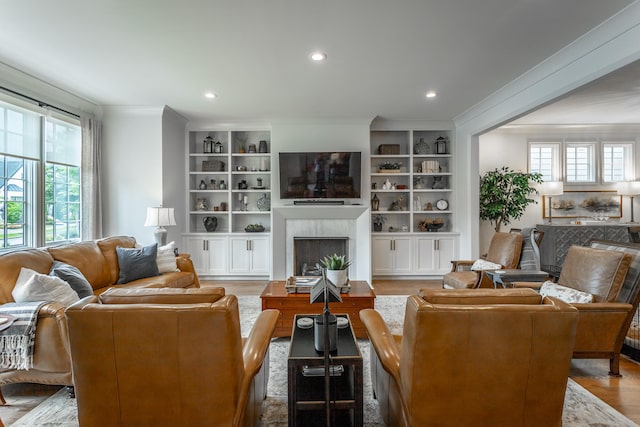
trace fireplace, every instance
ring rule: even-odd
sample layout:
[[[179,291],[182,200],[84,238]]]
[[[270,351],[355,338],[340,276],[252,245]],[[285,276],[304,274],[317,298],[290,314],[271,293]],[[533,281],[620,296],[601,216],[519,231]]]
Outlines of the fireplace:
[[[346,240],[344,249],[340,247],[333,250],[323,250],[321,254],[315,255],[307,262],[308,266],[317,262],[323,257],[334,253],[345,254],[352,264],[349,268],[349,279],[371,281],[371,267],[370,212],[367,206],[355,205],[346,205],[344,206],[289,206],[273,207],[272,212],[272,238],[273,242],[272,259],[272,280],[284,280],[293,275],[297,274],[294,264],[294,247],[296,238],[332,240],[337,237]]]
[[[294,245],[293,252],[294,276],[314,276],[321,275],[321,271],[319,267],[321,266],[320,260],[325,257],[333,254],[344,255],[348,255],[348,237],[294,237],[293,240]]]

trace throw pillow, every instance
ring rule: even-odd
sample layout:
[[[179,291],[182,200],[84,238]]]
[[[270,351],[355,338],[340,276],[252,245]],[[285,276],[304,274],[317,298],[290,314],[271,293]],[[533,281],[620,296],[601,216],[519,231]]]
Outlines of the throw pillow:
[[[49,275],[58,277],[68,283],[70,286],[77,294],[81,298],[93,295],[93,288],[79,269],[74,266],[58,261],[54,261],[50,271]]]
[[[522,245],[522,250],[521,254],[519,267],[523,270],[539,270],[538,266],[536,262],[536,255],[534,249],[535,240],[534,233],[535,228],[524,228],[522,231],[523,238]]]
[[[175,242],[172,241],[166,245],[158,247],[156,261],[159,273],[173,272],[178,271],[175,253],[174,254]]]
[[[79,300],[78,294],[74,291],[68,283],[58,277],[41,274],[26,268],[22,268],[15,287],[12,292],[12,296],[16,302],[47,301],[53,301],[58,302],[64,306],[68,306]]]
[[[547,296],[555,297],[569,303],[591,303],[593,300],[593,295],[588,293],[584,292],[560,285],[551,281],[545,281],[540,289],[540,295],[544,297]]]
[[[116,247],[119,267],[119,277],[118,284],[123,284],[135,280],[159,275],[158,267],[156,263],[157,251],[157,243],[144,247],[140,249],[136,248],[128,248]]]
[[[486,260],[480,259],[479,259],[475,261],[471,267],[472,272],[473,271],[482,270],[494,270],[501,269],[502,265],[491,262]]]

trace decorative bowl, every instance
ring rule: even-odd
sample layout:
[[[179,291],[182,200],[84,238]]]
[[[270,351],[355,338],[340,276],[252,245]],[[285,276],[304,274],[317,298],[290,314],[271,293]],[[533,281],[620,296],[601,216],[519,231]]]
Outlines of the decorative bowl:
[[[263,232],[265,231],[265,227],[263,225],[259,224],[250,224],[246,226],[244,230],[247,232]]]

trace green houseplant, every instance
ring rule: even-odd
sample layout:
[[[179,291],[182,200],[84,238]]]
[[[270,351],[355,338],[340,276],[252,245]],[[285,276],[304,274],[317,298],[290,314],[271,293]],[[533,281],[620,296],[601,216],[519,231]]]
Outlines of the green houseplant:
[[[335,286],[346,286],[348,279],[347,268],[351,265],[351,261],[347,261],[346,255],[340,255],[334,254],[326,256],[321,260],[321,264],[326,268],[326,278],[332,282]]]
[[[510,224],[511,220],[518,219],[523,215],[527,206],[532,203],[537,203],[530,196],[538,193],[534,184],[542,182],[542,175],[538,173],[526,173],[512,170],[508,167],[504,167],[487,172],[480,177],[480,190],[479,203],[480,219],[490,221],[496,232],[500,231],[502,225]]]

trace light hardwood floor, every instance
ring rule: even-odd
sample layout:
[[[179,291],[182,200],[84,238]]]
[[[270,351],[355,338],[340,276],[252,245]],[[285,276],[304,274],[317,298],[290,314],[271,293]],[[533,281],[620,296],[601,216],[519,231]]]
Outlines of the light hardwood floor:
[[[640,424],[640,364],[623,355],[621,362],[622,378],[613,378],[608,376],[608,360],[576,360],[572,362],[571,378],[614,408],[635,422]],[[55,393],[61,387],[30,384],[11,384],[2,387],[2,391],[7,401],[7,405],[0,406],[0,418],[5,425],[9,425],[21,417],[49,396]],[[373,286],[377,295],[408,295],[415,294],[420,288],[440,288],[440,281],[408,280],[373,280]],[[224,286],[227,293],[239,295],[260,295],[266,282],[262,281],[203,281],[203,286]]]

